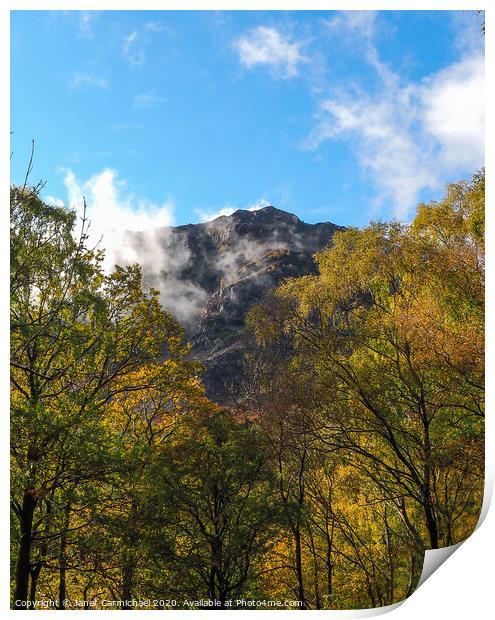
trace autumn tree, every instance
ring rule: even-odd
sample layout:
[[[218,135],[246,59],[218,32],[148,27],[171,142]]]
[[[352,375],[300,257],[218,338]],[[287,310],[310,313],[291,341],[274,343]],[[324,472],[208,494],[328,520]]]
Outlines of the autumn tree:
[[[190,597],[205,597],[218,601],[221,608],[225,608],[227,599],[240,595],[252,583],[256,561],[269,543],[278,512],[273,505],[273,475],[268,465],[266,443],[257,425],[235,421],[228,412],[217,409],[200,416],[181,419],[178,435],[151,472],[150,495],[148,501],[155,511],[155,528],[158,548],[163,550],[157,564],[165,569],[161,591],[174,595],[187,593]]]
[[[269,382],[284,383],[283,397],[261,402],[262,416],[280,404],[286,415],[296,405],[305,421],[305,431],[297,437],[313,436],[312,448],[328,455],[330,462],[338,453],[340,463],[354,471],[373,491],[382,508],[374,515],[390,533],[393,529],[409,551],[409,574],[413,583],[417,575],[417,560],[426,549],[452,544],[468,536],[477,521],[483,486],[483,447],[484,196],[484,172],[479,173],[470,181],[449,186],[444,200],[420,206],[412,225],[373,223],[361,230],[349,229],[334,236],[333,246],[316,255],[319,275],[290,279],[276,291],[276,302],[252,309],[248,322],[256,338],[258,358],[272,360],[275,343],[285,343],[286,365],[279,363]],[[358,552],[356,537],[348,538],[354,523],[343,517],[335,521],[354,558]],[[393,566],[391,546],[388,552],[390,569],[383,573],[389,594],[368,592],[374,600],[391,600]],[[300,398],[309,384],[312,397]],[[268,367],[255,360],[254,371]],[[266,373],[261,373],[260,385],[266,385]]]
[[[101,269],[102,253],[86,248],[86,223],[84,218],[78,240],[73,235],[76,219],[74,212],[45,205],[35,192],[13,187],[11,193],[11,301],[12,459],[12,510],[17,519],[14,535],[18,540],[14,595],[14,608],[27,604],[30,573],[32,597],[42,566],[57,563],[60,576],[60,595],[65,593],[65,550],[67,533],[90,525],[92,512],[79,506],[77,524],[72,523],[74,500],[83,484],[100,483],[104,489],[110,477],[121,468],[121,435],[125,429],[113,419],[117,404],[124,394],[139,393],[148,408],[154,407],[145,396],[151,391],[167,403],[168,415],[178,402],[188,398],[181,390],[186,386],[197,391],[198,364],[184,359],[188,351],[182,340],[183,334],[175,320],[160,307],[157,291],[142,289],[140,269],[136,266],[117,268],[108,276]],[[148,432],[159,434],[158,425],[148,419],[143,404],[135,415],[144,417],[141,425],[148,425]],[[31,554],[34,544],[39,551],[33,566]],[[159,358],[166,359],[164,364],[156,364]]]
[[[289,279],[251,310],[247,318],[245,376],[234,408],[221,408],[205,399],[200,365],[192,359],[180,325],[160,306],[157,290],[144,290],[139,266],[102,271],[103,251],[87,247],[87,221],[70,210],[44,205],[37,186],[11,188],[11,472],[13,608],[24,608],[41,597],[58,601],[59,609],[75,597],[89,610],[103,596],[130,610],[135,598],[214,599],[225,609],[231,597],[297,599],[303,609],[330,609],[387,605],[409,596],[418,581],[425,549],[454,544],[470,535],[478,517],[483,489],[484,351],[484,171],[469,181],[450,185],[442,201],[420,205],[412,224],[378,223],[334,234],[333,245],[316,255],[317,275]]]

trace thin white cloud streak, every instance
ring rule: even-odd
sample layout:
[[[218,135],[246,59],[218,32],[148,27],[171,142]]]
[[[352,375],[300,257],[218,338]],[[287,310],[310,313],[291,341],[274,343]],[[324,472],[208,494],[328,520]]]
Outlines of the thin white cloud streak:
[[[208,211],[200,209],[196,209],[195,212],[200,222],[208,222],[218,218],[222,216],[229,216],[239,209],[238,207],[233,207],[227,206],[218,210],[212,211]],[[272,204],[264,198],[262,198],[244,208],[244,210],[255,211],[263,208]]]
[[[301,52],[302,42],[294,41],[292,42],[273,27],[260,26],[235,40],[234,47],[238,53],[240,63],[249,69],[259,65],[269,66],[277,77],[290,78],[297,76],[299,72],[299,65],[309,61]]]
[[[332,18],[326,21],[326,25],[331,31],[335,31],[340,34],[344,33],[356,37],[356,32],[360,39],[353,39],[370,41],[374,34],[375,24],[377,12],[373,10],[349,10],[347,11],[341,11]]]
[[[142,109],[146,109],[161,105],[167,102],[168,100],[167,98],[156,94],[153,90],[151,92],[139,94],[133,97],[133,107]]]
[[[268,206],[270,206],[273,204],[271,202],[264,198],[260,198],[246,207],[246,210],[251,211],[255,211],[259,210]]]
[[[78,15],[78,27],[81,34],[86,38],[92,38],[93,34],[93,21],[98,12],[86,11],[80,11]]]
[[[387,65],[380,60],[378,52],[374,42],[375,32],[377,25],[378,12],[373,10],[350,10],[339,12],[334,18],[327,21],[326,24],[331,34],[347,38],[349,43],[354,50],[362,49],[367,62],[373,67],[378,75],[386,85],[393,87],[397,84],[397,76],[391,71]]]
[[[474,11],[457,11],[452,13],[452,23],[456,30],[455,34],[454,45],[460,52],[464,54],[483,53],[484,49],[484,37],[481,36],[481,30],[484,17],[484,11],[482,16]]]
[[[349,144],[365,173],[369,174],[377,191],[375,206],[379,210],[385,203],[391,203],[395,216],[404,220],[417,204],[420,192],[426,189],[438,191],[447,180],[468,169],[473,171],[484,164],[484,59],[482,53],[475,51],[468,53],[457,62],[418,82],[403,82],[380,58],[373,40],[376,24],[375,12],[342,12],[327,25],[331,31],[345,36],[350,33],[353,39],[363,46],[367,63],[373,67],[380,80],[381,87],[375,95],[345,91],[320,100],[316,126],[304,146],[315,149],[326,140],[342,140]]]
[[[69,82],[70,89],[75,90],[80,90],[88,88],[98,88],[104,90],[108,90],[109,86],[109,83],[107,79],[97,75],[93,74],[76,72],[72,76]]]
[[[137,67],[143,65],[147,60],[146,48],[149,48],[150,41],[154,35],[166,33],[170,34],[174,31],[168,24],[158,21],[149,21],[139,28],[132,31],[123,39],[121,52],[124,59],[131,67]]]
[[[122,54],[125,60],[129,65],[134,67],[144,64],[146,58],[145,55],[144,50],[141,45],[140,36],[138,31],[133,31],[126,37],[124,39],[122,50]]]
[[[144,24],[144,29],[154,33],[157,33],[170,32],[170,27],[167,25],[161,22],[155,21],[151,21]]]
[[[195,212],[200,222],[207,222],[212,221],[220,217],[225,216],[229,216],[233,214],[237,209],[232,207],[224,207],[220,209],[213,211],[207,211],[200,209],[196,209]]]

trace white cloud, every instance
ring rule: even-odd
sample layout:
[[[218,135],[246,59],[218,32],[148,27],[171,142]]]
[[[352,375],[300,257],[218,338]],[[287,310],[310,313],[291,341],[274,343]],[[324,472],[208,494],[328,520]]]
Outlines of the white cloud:
[[[302,43],[297,41],[291,42],[273,27],[260,26],[250,31],[247,35],[239,37],[233,44],[238,53],[241,64],[250,69],[257,65],[265,65],[271,67],[279,77],[288,78],[298,76],[298,65],[308,60],[301,52]]]
[[[208,298],[207,292],[193,282],[181,279],[181,271],[189,265],[191,252],[183,240],[172,233],[174,202],[170,199],[160,205],[138,198],[127,190],[125,181],[119,179],[116,171],[106,168],[85,181],[79,181],[71,170],[66,170],[64,180],[68,193],[69,203],[81,217],[84,197],[87,203],[87,217],[90,222],[88,245],[93,246],[99,243],[105,250],[104,270],[109,273],[115,264],[126,265],[137,263],[143,268],[143,282],[145,286],[152,286],[160,291],[160,301],[181,323],[190,324],[198,320]]]
[[[327,20],[326,24],[331,34],[345,40],[348,45],[355,51],[363,52],[367,62],[373,67],[378,75],[383,81],[391,86],[395,85],[398,77],[392,72],[386,64],[381,61],[376,47],[374,43],[374,39],[377,28],[378,12],[373,10],[346,10],[344,11],[339,11],[333,19]]]
[[[155,21],[151,21],[144,24],[144,28],[149,31],[157,33],[162,32],[169,32],[170,28],[168,26],[161,22]]]
[[[100,76],[93,74],[76,72],[72,76],[69,82],[69,87],[74,90],[78,90],[86,88],[99,88],[105,90],[107,90],[109,86],[108,80]]]
[[[140,36],[138,31],[132,31],[124,40],[122,51],[123,56],[127,63],[132,66],[137,66],[142,65],[145,61],[145,55],[144,50],[141,45]]]
[[[58,207],[64,207],[64,201],[51,195],[49,195],[44,198],[44,202],[49,205],[51,206]]]
[[[200,209],[196,209],[195,212],[198,217],[200,222],[208,222],[222,216],[230,216],[236,211],[240,209],[239,207],[226,206],[218,210],[212,211],[207,211]],[[264,198],[262,198],[250,204],[243,210],[255,211],[263,208],[272,204]]]
[[[408,93],[400,91],[378,100],[364,96],[358,99],[346,98],[323,100],[320,105],[320,122],[310,140],[310,146],[315,147],[326,139],[344,139],[349,141],[356,154],[361,165],[372,177],[378,191],[377,206],[383,201],[388,199],[393,202],[395,215],[402,218],[416,202],[419,191],[425,187],[434,188],[438,182],[434,167],[430,167],[430,144],[418,144],[418,137],[414,130],[415,109]]]
[[[343,140],[349,144],[364,171],[372,177],[377,193],[375,205],[378,209],[385,203],[391,203],[396,217],[405,218],[416,205],[421,191],[426,189],[438,191],[447,182],[467,169],[473,171],[484,164],[484,60],[481,52],[470,53],[451,65],[418,82],[405,82],[382,61],[373,40],[376,26],[374,12],[342,12],[328,24],[332,30],[340,28],[344,34],[352,32],[358,45],[364,45],[365,59],[379,78],[379,90],[372,94],[347,90],[320,100],[316,126],[305,145],[309,148],[317,148],[324,140]]]
[[[357,34],[360,40],[371,40],[374,34],[377,12],[373,10],[348,10],[338,12],[336,16],[326,22],[328,28],[332,31],[338,31],[340,35],[345,30],[351,33],[355,43]]]
[[[138,256],[133,249],[126,246],[125,239],[127,232],[132,231],[150,232],[157,228],[173,225],[174,204],[170,199],[161,205],[157,205],[149,201],[137,198],[125,189],[126,185],[124,181],[119,180],[116,171],[106,168],[86,181],[80,182],[71,170],[66,171],[64,182],[68,192],[69,205],[81,214],[84,197],[87,203],[87,216],[90,222],[89,243],[94,246],[100,242],[106,253],[104,267],[109,272],[115,263],[121,260],[127,264],[138,261]]]
[[[90,38],[93,36],[93,32],[92,27],[94,19],[98,12],[90,11],[83,11],[78,12],[78,17],[77,21],[79,30],[81,34],[86,38]]]
[[[256,211],[271,205],[271,202],[265,199],[266,198],[261,198],[252,203],[246,207],[246,210],[252,211]]]
[[[455,30],[454,44],[461,53],[468,54],[483,53],[484,49],[484,36],[481,36],[481,30],[484,19],[484,10],[482,15],[475,11],[454,11],[451,15],[452,24]]]
[[[220,209],[215,211],[207,211],[200,209],[195,209],[195,212],[198,217],[200,222],[208,222],[218,218],[222,216],[229,216],[233,214],[237,209],[232,207],[224,207]]]
[[[173,31],[166,23],[158,21],[148,21],[139,29],[134,30],[124,37],[122,47],[122,55],[124,59],[130,66],[135,67],[142,65],[147,61],[145,48],[149,45],[151,37],[158,33],[164,33],[171,34]]]
[[[149,108],[166,103],[168,100],[167,98],[159,95],[158,96],[154,90],[149,92],[136,95],[133,98],[133,107],[142,109]]]
[[[425,129],[436,139],[442,150],[441,156],[443,161],[450,166],[461,166],[474,168],[484,162],[484,62],[482,56],[476,55],[465,58],[458,63],[450,66],[424,81],[419,90],[422,119]]]

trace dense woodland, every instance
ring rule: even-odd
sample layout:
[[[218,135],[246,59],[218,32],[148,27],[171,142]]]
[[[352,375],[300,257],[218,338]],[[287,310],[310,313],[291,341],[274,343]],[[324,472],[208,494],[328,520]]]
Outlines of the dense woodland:
[[[422,568],[424,550],[449,545],[468,537],[477,523],[483,492],[484,448],[484,171],[470,181],[449,185],[443,201],[420,205],[411,224],[379,223],[334,234],[332,246],[317,254],[318,275],[289,279],[250,311],[245,327],[246,354],[244,380],[235,407],[221,407],[205,399],[200,364],[191,358],[181,325],[160,306],[157,291],[143,289],[140,266],[118,267],[109,275],[102,270],[102,250],[88,248],[87,223],[68,210],[43,204],[37,187],[11,187],[11,407],[12,607],[21,608],[49,600],[56,608],[116,608],[132,608],[147,600],[150,607],[199,607],[205,599],[220,607],[245,607],[239,599],[261,601],[259,608],[337,609],[382,606],[402,599],[414,590]]]

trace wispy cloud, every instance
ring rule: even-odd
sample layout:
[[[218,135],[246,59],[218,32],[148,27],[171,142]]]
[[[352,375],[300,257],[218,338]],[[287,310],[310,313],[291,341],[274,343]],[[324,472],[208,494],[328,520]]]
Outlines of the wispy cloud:
[[[64,206],[64,202],[62,199],[55,197],[51,195],[47,195],[44,199],[45,202],[49,205],[56,207],[62,207]]]
[[[242,207],[226,206],[216,210],[210,210],[196,209],[195,212],[200,222],[208,222],[222,216],[229,216]],[[241,209],[252,211],[256,211],[272,204],[264,198],[261,198]]]
[[[136,29],[124,38],[122,50],[122,54],[125,60],[129,65],[134,67],[144,64],[146,57],[142,44],[140,35]]]
[[[233,207],[224,207],[217,210],[209,211],[204,210],[200,209],[195,209],[195,212],[200,222],[208,222],[223,216],[229,216],[233,214],[237,209]]]
[[[249,69],[259,65],[269,66],[277,77],[290,78],[298,75],[300,64],[309,61],[301,52],[302,42],[292,41],[285,37],[274,27],[259,26],[245,35],[238,38],[233,44],[238,53],[240,62]]]
[[[470,53],[448,67],[418,82],[405,81],[381,60],[374,39],[376,21],[373,12],[343,12],[328,24],[331,29],[354,34],[358,45],[364,46],[365,58],[379,79],[379,88],[374,94],[347,89],[320,100],[316,125],[306,144],[306,148],[317,148],[324,140],[341,140],[347,143],[355,154],[361,167],[372,179],[377,192],[375,205],[378,209],[385,203],[391,203],[396,217],[405,218],[417,203],[422,190],[439,190],[446,181],[466,168],[474,170],[484,164],[484,109],[483,105],[484,61],[481,53]]]
[[[106,168],[84,181],[79,181],[73,171],[69,169],[65,171],[64,183],[68,193],[69,205],[80,212],[85,197],[87,205],[87,216],[90,222],[89,237],[89,243],[95,245],[102,239],[102,245],[106,251],[105,267],[108,271],[121,258],[124,245],[125,236],[128,231],[149,231],[160,227],[173,225],[174,202],[170,199],[161,205],[155,204],[147,200],[136,197],[133,193],[128,190],[126,182],[120,179],[118,174],[114,169]],[[124,258],[127,263],[136,262],[138,257],[129,255]]]
[[[364,39],[367,43],[373,38],[377,16],[377,12],[373,10],[349,10],[338,12],[335,16],[330,19],[326,20],[326,26],[332,31],[337,31],[341,36],[344,30],[348,34],[359,34],[359,41]]]
[[[50,20],[60,21],[66,28],[68,25],[75,35],[80,39],[85,39],[89,40],[93,39],[95,34],[94,29],[95,22],[100,15],[101,11],[95,10],[51,10],[47,12]]]
[[[337,36],[343,40],[356,51],[361,51],[369,65],[374,68],[378,76],[386,83],[395,84],[397,77],[389,68],[386,64],[381,61],[374,41],[378,24],[379,12],[372,10],[351,10],[347,11],[341,11],[333,18],[325,22],[329,32],[334,36]]]
[[[169,100],[167,98],[159,95],[154,91],[149,92],[136,95],[133,98],[133,107],[143,109],[147,108],[151,108],[165,103]]]
[[[482,25],[484,18],[484,10],[481,14],[476,11],[454,11],[451,18],[454,29],[454,45],[460,52],[465,54],[474,52],[483,53],[484,49],[484,37],[480,36]]]
[[[272,203],[266,199],[265,198],[261,198],[248,205],[248,206],[244,208],[249,211],[256,211],[271,205]]]
[[[83,11],[85,10],[77,12],[77,23],[79,31],[82,36],[86,38],[93,38],[93,24],[94,20],[98,13],[97,11]]]
[[[137,263],[141,265],[143,272],[143,284],[160,290],[160,300],[163,306],[177,317],[182,323],[189,324],[197,320],[205,306],[208,296],[207,292],[192,282],[181,277],[181,273],[189,264],[191,252],[184,240],[172,234],[170,227],[174,222],[174,203],[170,198],[161,205],[139,198],[129,191],[125,182],[114,169],[105,168],[85,181],[78,180],[72,170],[66,170],[64,181],[68,192],[69,204],[81,214],[84,195],[87,205],[86,215],[90,222],[88,244],[93,246],[101,242],[100,246],[106,250],[103,266],[106,272],[110,272],[115,264],[126,265]]]
[[[163,32],[170,32],[171,28],[166,24],[162,22],[156,21],[149,21],[144,24],[144,29],[149,31],[150,32],[160,33]]]
[[[109,81],[105,78],[98,75],[87,73],[83,73],[75,72],[69,81],[69,87],[74,90],[77,90],[89,88],[97,88],[105,90],[109,89]]]
[[[127,63],[134,68],[142,65],[147,61],[147,51],[152,43],[154,36],[163,33],[172,34],[173,30],[168,24],[162,21],[153,20],[145,23],[140,27],[135,29],[124,37],[122,44],[122,56]]]

